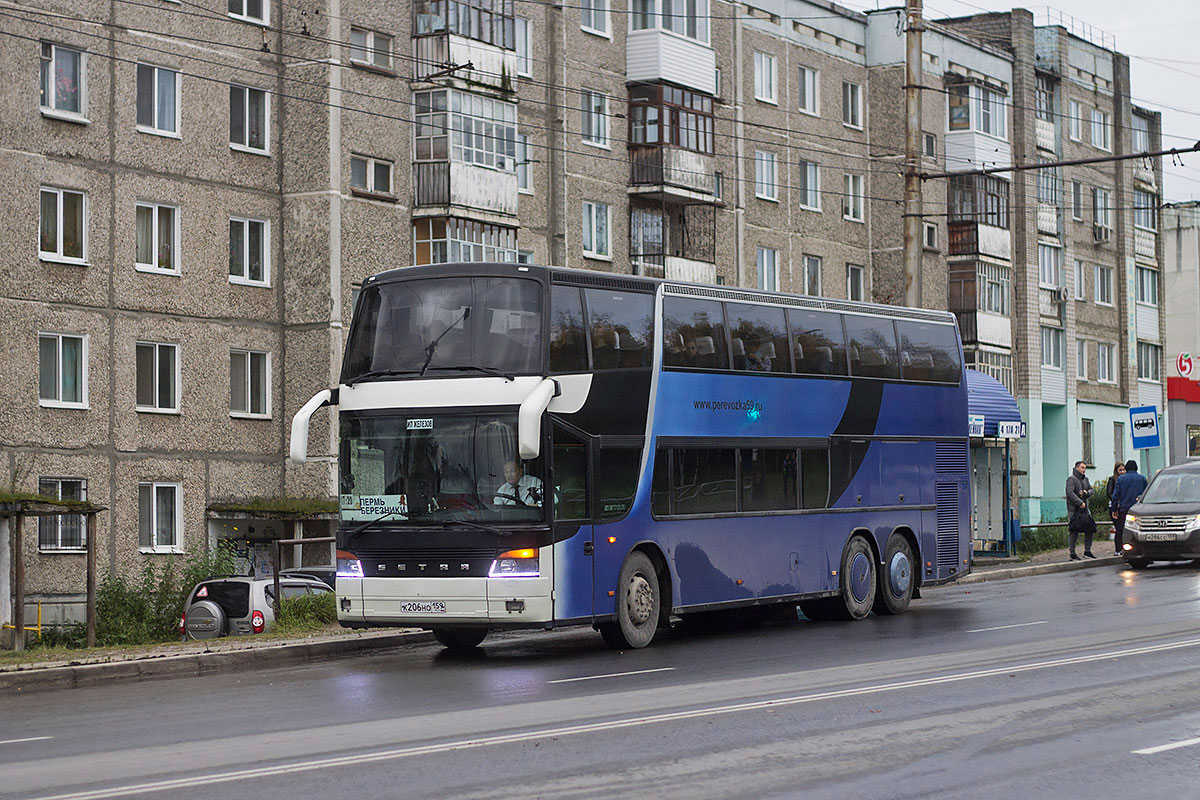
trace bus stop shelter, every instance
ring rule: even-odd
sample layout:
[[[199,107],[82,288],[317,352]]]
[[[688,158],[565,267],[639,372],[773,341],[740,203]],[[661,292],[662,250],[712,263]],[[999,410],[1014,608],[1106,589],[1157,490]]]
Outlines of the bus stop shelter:
[[[1022,419],[1016,400],[1001,382],[989,375],[967,368],[968,412],[971,423],[972,493],[972,531],[973,549],[976,555],[1012,555],[1015,543],[1019,538],[1019,523],[1012,507],[1012,439],[1020,437]]]

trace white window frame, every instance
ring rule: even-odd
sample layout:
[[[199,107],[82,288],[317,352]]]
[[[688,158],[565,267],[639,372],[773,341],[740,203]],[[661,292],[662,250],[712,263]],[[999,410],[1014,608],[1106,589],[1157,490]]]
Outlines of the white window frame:
[[[797,112],[816,117],[820,117],[820,71],[801,65],[798,69],[798,85]],[[799,92],[804,92],[805,96],[801,96]]]
[[[1041,365],[1043,369],[1048,369],[1064,370],[1065,366],[1065,331],[1061,328],[1057,328],[1049,326],[1041,326]]]
[[[1083,210],[1083,184],[1079,181],[1071,181],[1071,216],[1073,221],[1083,221],[1084,217]]]
[[[853,264],[847,263],[847,299],[853,301],[865,301],[865,266]],[[857,297],[855,296],[857,288]]]
[[[864,130],[865,112],[862,85],[851,81],[842,81],[843,94],[843,126],[857,130]]]
[[[229,353],[231,363],[234,355],[245,355],[245,385],[246,389],[245,410],[233,408],[234,402],[232,383],[230,387],[230,409],[229,414],[230,418],[247,419],[272,419],[272,360],[270,351],[257,350],[246,348],[230,348]],[[252,380],[253,373],[252,364],[255,356],[264,356],[263,378],[264,384],[264,412],[251,412],[253,391]]]
[[[1093,187],[1092,191],[1094,227],[1108,231],[1110,236],[1112,231],[1112,195],[1109,189],[1101,187]]]
[[[68,515],[51,515],[38,518],[38,552],[47,554],[62,553],[83,553],[87,551],[87,532],[86,518],[81,514],[72,514]],[[79,502],[86,502],[88,493],[88,479],[83,477],[49,476],[38,476],[38,493],[44,496],[51,496],[58,500],[62,500],[62,482],[80,483]],[[62,524],[64,516],[77,517],[81,528],[82,546],[62,546]],[[56,545],[52,546],[43,546],[42,541],[42,526],[52,526]],[[48,495],[42,490],[42,485],[49,482],[55,483],[55,491],[53,495]]]
[[[779,292],[779,273],[778,268],[779,254],[777,249],[759,246],[756,254],[757,284],[758,290]]]
[[[611,151],[609,126],[610,110],[610,98],[608,94],[599,90],[587,89],[581,89],[581,138],[583,144]],[[598,99],[602,101],[598,111],[596,105]]]
[[[1151,121],[1147,118],[1139,114],[1134,113],[1131,118],[1131,150],[1134,153],[1147,152],[1150,150],[1150,129]]]
[[[135,246],[134,268],[138,271],[148,273],[179,276],[181,272],[180,259],[181,225],[179,207],[174,205],[149,201],[138,201],[135,205],[135,224],[134,228]],[[160,210],[165,208],[173,211],[173,224],[171,249],[173,265],[170,269],[160,268],[157,264],[157,255],[160,247],[159,234],[160,227],[159,222]],[[151,234],[151,251],[154,263],[138,262],[136,242],[137,234],[137,211],[141,208],[148,208],[152,211]]]
[[[1158,229],[1157,225],[1159,204],[1158,196],[1152,192],[1148,192],[1134,188],[1133,193],[1133,213],[1134,227],[1140,230],[1157,233]],[[1143,220],[1147,215],[1150,219],[1149,225]]]
[[[136,341],[135,346],[135,378],[134,382],[135,396],[135,411],[143,413],[172,414],[178,414],[180,410],[181,378],[181,370],[179,350],[178,344],[152,341]],[[154,347],[153,374],[155,401],[155,405],[144,405],[137,402],[137,392],[139,384],[138,366],[139,362],[137,352],[140,347]],[[160,366],[160,352],[162,348],[170,348],[174,351],[172,383],[172,393],[174,404],[169,406],[158,404],[160,399],[158,385]]]
[[[612,40],[611,11],[608,0],[580,0],[580,29],[584,32]],[[585,15],[590,14],[594,23],[602,12],[603,28],[587,24]]]
[[[91,124],[88,115],[88,93],[87,68],[88,52],[82,49],[45,41],[41,41],[40,46],[39,69],[42,62],[49,61],[48,81],[43,81],[39,73],[39,105],[42,116],[79,124]],[[59,49],[79,54],[79,111],[58,108],[54,76],[58,59]],[[49,106],[40,99],[48,94]]]
[[[265,26],[270,26],[270,5],[273,0],[261,0],[262,8],[262,17],[256,17],[249,14],[246,9],[251,0],[229,0],[230,4],[235,3],[239,3],[242,11],[238,12],[231,10],[228,11],[228,17],[253,24]]]
[[[844,190],[843,219],[860,223],[865,221],[864,209],[865,201],[864,177],[860,174],[844,173]]]
[[[138,486],[139,495],[138,499],[139,511],[138,521],[139,543],[139,553],[180,554],[184,552],[183,539],[183,497],[182,484],[174,482],[139,481]],[[158,545],[158,513],[157,496],[159,489],[174,489],[174,511],[172,525],[173,543],[168,545]],[[150,509],[153,519],[150,520],[150,533],[153,544],[144,547],[141,543],[141,501],[140,496],[142,487],[149,487],[151,500]]]
[[[532,30],[532,21],[528,18],[516,15],[514,25],[514,36],[517,59],[517,76],[532,77],[532,61],[529,50],[530,42],[530,34]]]
[[[229,146],[231,150],[259,155],[269,155],[271,138],[271,92],[266,90],[242,84],[230,83],[230,90],[242,90],[241,102],[246,143],[233,141],[231,132]],[[263,130],[263,148],[257,148],[248,144],[250,136],[250,92],[260,92],[263,96],[262,108],[263,112],[262,126]],[[230,127],[232,127],[232,98],[231,96],[230,119]]]
[[[823,259],[819,256],[803,254],[801,261],[801,281],[800,294],[808,296],[823,296],[822,276],[823,266]],[[810,292],[809,276],[815,277],[816,287],[816,292]]]
[[[756,198],[778,203],[777,158],[775,153],[767,151],[755,150],[755,194]]]
[[[1094,266],[1093,275],[1094,284],[1093,289],[1094,302],[1098,305],[1110,307],[1114,306],[1113,297],[1113,287],[1112,282],[1113,268],[1098,264]]]
[[[393,53],[396,37],[384,32],[357,26],[351,26],[348,51],[350,64],[361,66],[374,70],[393,71],[394,57]],[[360,46],[354,42],[355,34],[362,36],[363,42]],[[378,40],[381,36],[387,40],[386,46],[381,47]],[[377,60],[381,55],[385,55],[385,60],[382,64]],[[356,50],[361,52],[364,57],[356,57]]]
[[[754,99],[777,106],[776,72],[775,65],[776,61],[774,55],[760,51],[754,51]]]
[[[1137,341],[1137,375],[1140,382],[1162,383],[1162,363],[1163,349],[1160,345],[1148,342]],[[1148,356],[1154,355],[1153,360]]]
[[[720,98],[722,89],[722,71],[718,68],[714,68],[714,89],[713,94],[714,98]]]
[[[1097,382],[1107,384],[1116,384],[1114,368],[1116,358],[1115,351],[1115,345],[1111,343],[1097,342]]]
[[[39,405],[46,408],[79,409],[87,410],[89,406],[88,390],[89,378],[89,335],[54,331],[38,331],[38,383]],[[69,338],[81,340],[79,381],[81,389],[80,393],[81,401],[61,401],[63,385],[62,339]],[[41,342],[42,338],[54,338],[56,342],[55,369],[57,377],[55,390],[56,398],[42,398],[40,389],[41,381],[41,369],[40,354]]]
[[[515,168],[518,185],[518,193],[532,195],[534,191],[532,184],[532,164],[529,158],[529,135],[517,133],[516,138],[516,163]]]
[[[581,241],[584,257],[599,260],[612,261],[612,242],[611,209],[609,204],[585,199],[582,203],[583,230],[584,234]],[[601,212],[604,216],[604,248],[600,247],[598,222]]]
[[[1161,302],[1160,277],[1158,269],[1138,264],[1136,268],[1135,277],[1136,299],[1138,305],[1157,308]],[[1147,280],[1142,280],[1145,275],[1152,276]],[[1153,296],[1146,300],[1147,295]]]
[[[394,197],[394,189],[395,166],[394,161],[353,153],[350,155],[351,165],[349,176],[351,191],[372,195],[378,195]],[[353,186],[353,164],[356,160],[365,163],[366,187]],[[382,190],[375,186],[375,172],[378,164],[388,165],[388,187]]]
[[[1086,294],[1085,290],[1086,286],[1085,280],[1086,270],[1086,266],[1085,262],[1079,259],[1074,259],[1074,300],[1086,302]]]
[[[938,227],[936,223],[930,222],[923,222],[923,230],[922,239],[924,248],[930,250],[937,250],[939,246],[938,241]]]
[[[821,195],[821,173],[819,164],[811,161],[797,161],[795,165],[800,180],[800,184],[796,187],[799,195],[798,205],[801,209],[822,212]]]
[[[181,139],[181,121],[182,113],[181,90],[181,73],[177,68],[146,62],[138,61],[135,67],[135,90],[134,95],[135,127],[138,132],[170,138]],[[154,125],[148,125],[142,124],[136,121],[138,96],[136,84],[136,71],[144,67],[153,70],[153,97]],[[175,109],[174,130],[160,127],[162,121],[158,119],[158,94],[160,78],[163,72],[173,73],[175,85],[174,91]]]
[[[271,283],[271,231],[270,220],[250,217],[231,216],[229,219],[231,227],[236,224],[240,224],[242,228],[242,275],[229,274],[229,282],[233,284],[260,287],[269,287]],[[249,277],[250,253],[250,241],[249,232],[251,224],[261,224],[263,233],[261,238],[263,250],[262,256],[263,276],[261,280],[256,280]],[[230,246],[232,254],[232,241]]]
[[[1106,152],[1112,152],[1112,135],[1111,116],[1106,112],[1094,107],[1091,112],[1091,142],[1094,147]],[[1102,141],[1097,141],[1098,134]]]
[[[1087,340],[1083,339],[1077,339],[1076,366],[1076,377],[1077,381],[1088,382],[1087,371]]]
[[[1048,289],[1056,289],[1063,286],[1062,262],[1063,247],[1042,242],[1038,242],[1039,286]],[[1056,255],[1052,259],[1044,258],[1052,252]],[[1046,274],[1053,269],[1053,275]]]
[[[1072,99],[1069,103],[1068,123],[1070,141],[1082,141],[1082,133],[1083,109],[1081,103]]]
[[[41,261],[87,266],[89,205],[87,192],[44,185],[39,187],[39,216],[37,236],[38,254]],[[81,196],[81,208],[82,218],[81,223],[82,257],[67,256],[63,254],[63,238],[64,234],[63,215],[63,193],[75,194]],[[56,244],[57,252],[45,251],[41,249],[41,231],[43,226],[41,198],[42,193],[51,193],[56,195]]]
[[[936,159],[938,147],[937,144],[937,134],[932,132],[922,132],[922,154],[926,157]]]

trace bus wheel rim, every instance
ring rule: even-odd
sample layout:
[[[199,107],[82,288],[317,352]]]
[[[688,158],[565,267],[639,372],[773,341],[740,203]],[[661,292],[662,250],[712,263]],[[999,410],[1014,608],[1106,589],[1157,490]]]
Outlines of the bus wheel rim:
[[[893,554],[889,564],[889,582],[893,594],[898,597],[903,597],[908,591],[911,581],[911,565],[907,556],[902,551]]]
[[[870,562],[868,557],[861,552],[855,554],[851,561],[850,576],[850,591],[856,602],[864,602],[868,597],[870,588],[869,584]]]
[[[653,609],[653,590],[646,578],[640,574],[635,574],[630,580],[628,588],[627,599],[628,614],[631,622],[635,625],[640,626],[644,624],[650,619]]]

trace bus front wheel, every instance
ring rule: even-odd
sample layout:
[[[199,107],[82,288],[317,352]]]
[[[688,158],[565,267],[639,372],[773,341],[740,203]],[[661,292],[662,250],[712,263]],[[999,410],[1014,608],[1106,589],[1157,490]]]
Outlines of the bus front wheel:
[[[633,551],[625,560],[619,574],[616,595],[616,621],[601,624],[599,629],[604,640],[611,648],[620,650],[641,648],[649,644],[653,638],[658,624],[662,599],[657,573],[649,557],[640,551]]]
[[[875,560],[871,547],[863,537],[856,535],[849,540],[844,550],[839,574],[840,590],[837,596],[800,602],[801,611],[812,621],[838,620],[860,620],[869,615],[874,604],[877,592],[877,582]]]
[[[434,638],[448,650],[452,652],[467,652],[477,647],[484,639],[488,632],[488,628],[433,628],[432,633]]]

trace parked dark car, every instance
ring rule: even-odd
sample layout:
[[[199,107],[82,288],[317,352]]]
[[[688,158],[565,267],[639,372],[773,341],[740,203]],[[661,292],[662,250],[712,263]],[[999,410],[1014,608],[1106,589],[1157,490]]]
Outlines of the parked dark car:
[[[1200,464],[1184,464],[1163,469],[1155,476],[1138,502],[1131,508],[1126,520],[1123,548],[1123,555],[1131,568],[1140,569],[1155,561],[1191,559],[1200,561]]]

